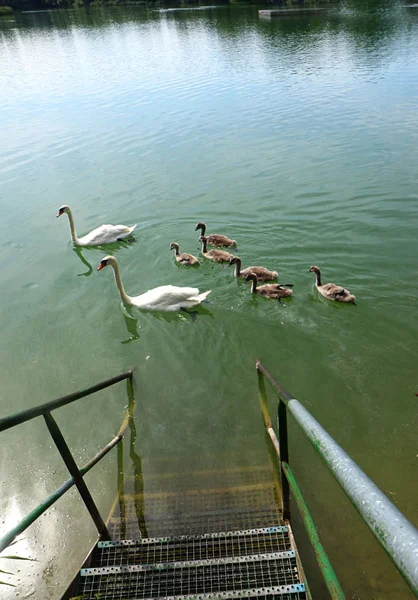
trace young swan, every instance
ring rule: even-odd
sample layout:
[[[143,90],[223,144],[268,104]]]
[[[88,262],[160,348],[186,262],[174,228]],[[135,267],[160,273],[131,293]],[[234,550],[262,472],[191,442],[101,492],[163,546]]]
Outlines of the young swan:
[[[342,302],[347,303],[351,303],[355,304],[356,297],[346,289],[333,283],[321,284],[321,274],[320,269],[316,266],[311,266],[309,271],[315,273],[316,277],[316,281],[315,284],[318,291],[322,296],[330,300]]]
[[[259,266],[252,266],[245,269],[241,271],[241,259],[238,257],[234,257],[229,260],[229,265],[235,264],[236,265],[234,273],[235,277],[246,277],[248,274],[253,273],[257,275],[258,281],[275,281],[278,277],[278,272],[269,270],[263,267]]]
[[[76,246],[88,246],[108,244],[127,238],[132,234],[137,225],[130,227],[123,225],[102,225],[81,238],[77,236],[74,222],[71,210],[67,204],[60,207],[56,216],[59,217],[65,213],[68,215],[72,243]]]
[[[251,292],[257,294],[261,295],[268,298],[279,299],[286,297],[292,296],[292,290],[287,288],[293,287],[293,284],[285,284],[286,288],[278,284],[270,284],[264,285],[257,287],[257,275],[254,273],[249,273],[246,277],[245,281],[252,281]]]
[[[235,256],[228,252],[221,250],[213,250],[207,251],[207,237],[202,236],[199,238],[202,244],[202,253],[204,257],[215,262],[221,263],[225,262],[229,262]]]
[[[176,242],[171,242],[170,246],[170,250],[175,250],[175,258],[176,262],[185,266],[190,265],[198,266],[200,264],[198,259],[194,256],[190,254],[186,253],[179,253],[179,244],[175,243]]]
[[[101,261],[96,270],[100,270],[109,265],[113,267],[115,280],[122,302],[125,304],[134,306],[144,310],[169,312],[182,310],[194,307],[200,304],[210,294],[210,290],[199,294],[199,289],[188,287],[181,287],[169,285],[161,286],[148,291],[138,296],[132,297],[126,293],[122,282],[119,266],[115,257],[111,256],[106,256]]]
[[[229,238],[223,235],[215,234],[207,236],[207,243],[212,246],[219,247],[236,247],[237,245],[236,241]],[[201,236],[204,237],[206,230],[206,226],[204,222],[199,222],[196,226],[195,231],[201,228]]]

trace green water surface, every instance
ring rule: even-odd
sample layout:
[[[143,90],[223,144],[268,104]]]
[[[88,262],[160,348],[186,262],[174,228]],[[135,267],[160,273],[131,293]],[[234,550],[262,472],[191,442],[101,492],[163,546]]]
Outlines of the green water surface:
[[[258,355],[282,384],[296,396],[414,524],[418,523],[417,371],[418,67],[418,8],[399,2],[346,1],[320,14],[261,20],[256,6],[230,6],[171,9],[130,8],[22,13],[0,19],[0,115],[1,379],[0,412],[2,416],[70,392],[136,365],[138,451],[142,458],[145,478],[168,464],[173,471],[250,464],[267,453],[258,403],[254,360]],[[349,599],[406,600],[413,597],[297,429],[291,428],[290,458]],[[96,536],[77,493],[70,493],[30,531],[14,552],[37,558],[39,562],[7,565],[16,574],[6,580],[17,584],[5,597],[58,598]],[[1,435],[1,532],[6,531],[68,477],[41,419]],[[243,265],[258,264],[280,271],[280,281],[294,283],[294,297],[282,304],[249,295],[249,285],[235,279],[229,268],[202,260],[200,268],[189,270],[177,266],[168,245],[177,240],[182,250],[200,255],[196,222],[205,220],[209,230],[236,238]],[[56,417],[81,465],[116,433],[127,402],[122,386],[59,411]],[[109,252],[118,256],[127,293],[134,295],[165,283],[211,289],[210,301],[194,321],[184,314],[162,315],[122,308],[110,269],[95,271],[102,257]],[[61,204],[71,205],[80,236],[102,223],[138,223],[136,243],[75,251],[70,242],[67,217],[54,218]],[[102,511],[106,512],[115,495],[115,454],[86,479]],[[346,285],[357,297],[357,306],[333,304],[317,296],[310,265],[322,267],[324,280]],[[326,598],[302,536],[300,540],[306,570],[318,598]]]

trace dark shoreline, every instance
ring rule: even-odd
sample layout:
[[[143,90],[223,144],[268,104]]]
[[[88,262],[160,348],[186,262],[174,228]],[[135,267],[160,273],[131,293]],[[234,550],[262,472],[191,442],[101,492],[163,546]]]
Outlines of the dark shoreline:
[[[5,15],[9,15],[15,11],[40,10],[67,9],[93,7],[106,7],[142,6],[155,7],[159,6],[188,7],[200,7],[218,5],[232,5],[236,4],[266,6],[281,8],[312,7],[319,5],[334,3],[330,0],[262,0],[258,1],[240,0],[217,0],[213,2],[194,0],[184,0],[180,1],[170,0],[0,0],[0,16]]]

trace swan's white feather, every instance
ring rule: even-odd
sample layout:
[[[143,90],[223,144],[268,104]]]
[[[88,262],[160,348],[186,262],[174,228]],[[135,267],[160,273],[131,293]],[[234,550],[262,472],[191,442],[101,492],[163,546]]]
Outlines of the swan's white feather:
[[[157,310],[169,312],[173,311],[177,311],[183,308],[190,308],[199,304],[209,295],[210,290],[199,295],[199,288],[181,287],[170,285],[166,285],[155,288],[135,297],[130,297],[130,304],[146,310]]]
[[[182,287],[170,285],[159,286],[140,295],[132,297],[127,294],[124,288],[117,259],[110,255],[103,258],[97,270],[99,270],[108,265],[112,266],[114,273],[115,282],[119,292],[121,299],[124,304],[132,305],[144,310],[169,312],[173,311],[177,311],[183,308],[190,308],[199,304],[209,295],[210,290],[204,292],[199,294],[199,288],[186,287]]]
[[[112,243],[127,237],[133,232],[137,225],[130,227],[123,225],[119,225],[103,224],[84,236],[78,240],[78,245],[82,246],[107,244]]]

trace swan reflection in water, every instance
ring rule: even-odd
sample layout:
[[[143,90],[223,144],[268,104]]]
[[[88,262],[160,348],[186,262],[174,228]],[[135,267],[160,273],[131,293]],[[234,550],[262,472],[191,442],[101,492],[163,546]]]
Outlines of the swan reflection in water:
[[[113,254],[117,252],[121,249],[132,245],[136,243],[136,239],[130,240],[122,240],[118,242],[104,246],[97,246],[88,248],[88,250],[102,252],[111,250]],[[87,266],[88,270],[86,272],[80,273],[76,276],[85,276],[87,277],[91,275],[94,269],[92,265],[85,257],[83,253],[87,249],[79,246],[74,246],[73,250],[77,255],[83,264]]]
[[[138,321],[135,317],[131,316],[127,316],[126,314],[123,314],[123,319],[124,317],[126,327],[129,335],[129,338],[122,341],[121,340],[121,344],[127,344],[140,338],[139,331]]]
[[[81,247],[74,247],[73,250],[78,256],[83,264],[87,266],[88,270],[87,271],[82,273],[78,273],[77,276],[85,276],[87,277],[91,275],[93,271],[93,267],[92,266],[83,255],[83,251]]]
[[[180,321],[184,321],[196,325],[202,317],[206,317],[215,318],[213,314],[207,307],[200,305],[192,310],[186,310],[179,312],[168,313],[149,311],[140,311],[134,307],[128,306],[122,304],[123,316],[129,337],[119,343],[123,344],[127,344],[139,339],[155,324],[155,320],[162,320],[169,323],[174,323]],[[138,323],[141,316],[141,324]]]

